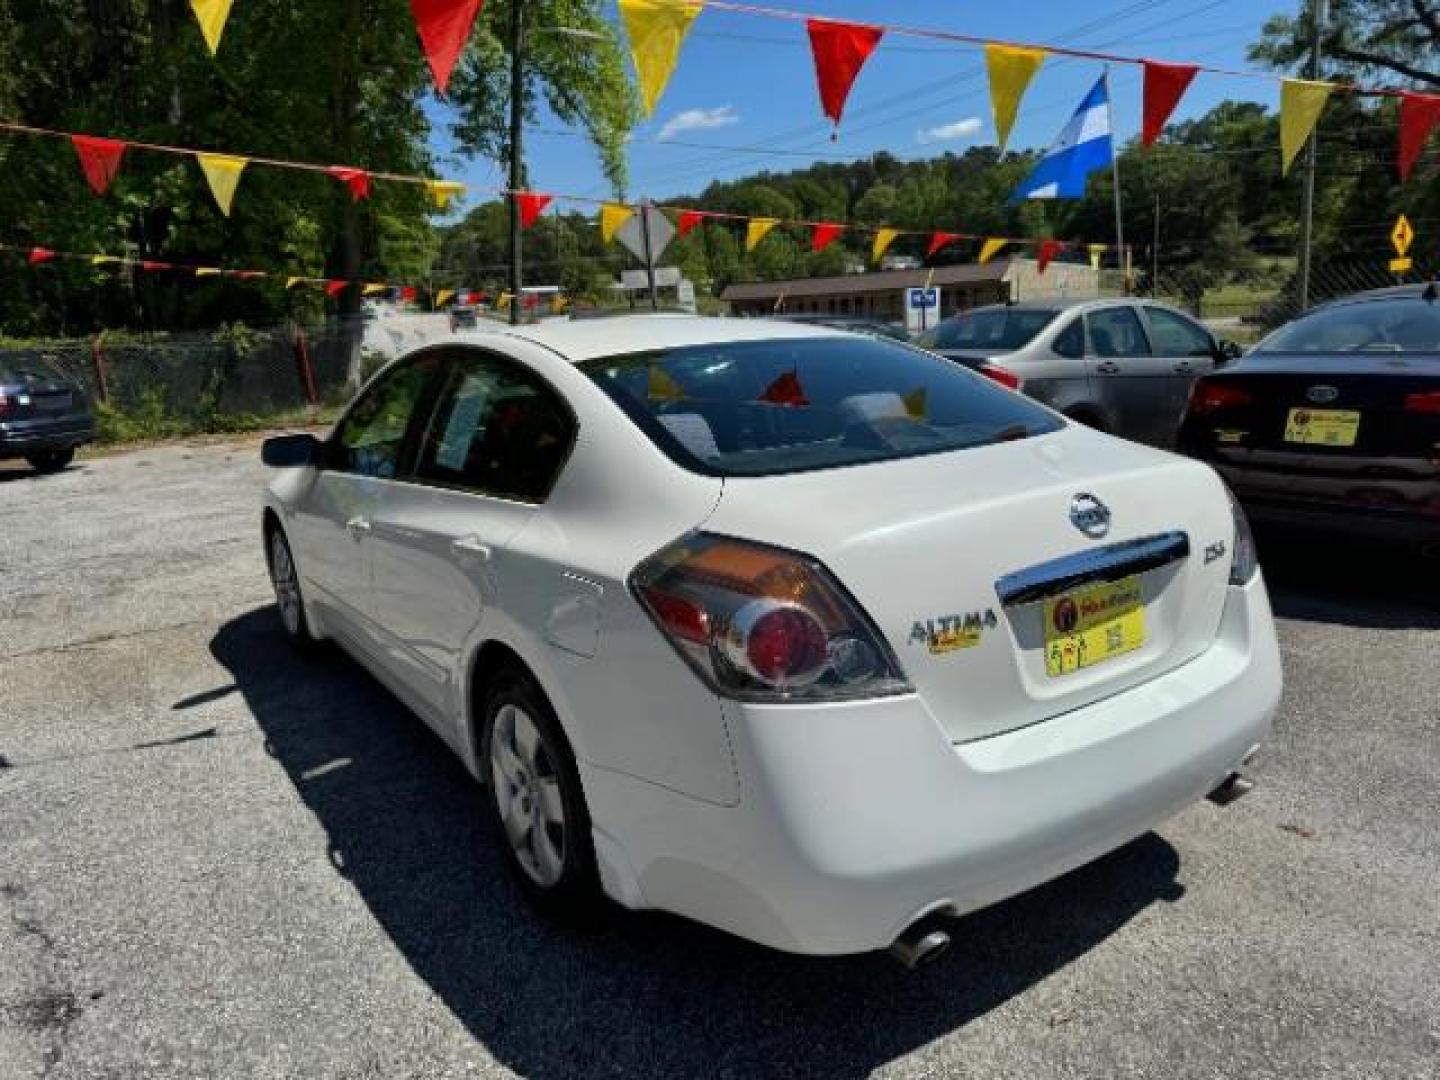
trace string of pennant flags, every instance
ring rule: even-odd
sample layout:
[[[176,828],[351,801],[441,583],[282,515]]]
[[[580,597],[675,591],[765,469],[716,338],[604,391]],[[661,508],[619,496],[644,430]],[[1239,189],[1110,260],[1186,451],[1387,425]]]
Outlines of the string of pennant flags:
[[[919,38],[984,50],[996,136],[1002,151],[1006,148],[1025,93],[1047,57],[1053,55],[1142,67],[1142,145],[1152,145],[1196,77],[1201,74],[1270,80],[1280,82],[1282,172],[1288,173],[1333,94],[1398,97],[1401,105],[1397,167],[1402,181],[1408,180],[1426,142],[1440,124],[1440,95],[1287,77],[1270,73],[1177,62],[1063,46],[1026,44],[925,27],[840,21],[791,10],[729,0],[617,0],[646,114],[652,116],[678,63],[684,43],[695,21],[707,10],[804,23],[812,52],[821,107],[838,134],[846,103],[865,65],[887,36]],[[412,18],[436,88],[443,97],[485,0],[410,0]],[[217,55],[235,0],[189,0],[210,55]],[[209,167],[232,190],[243,168],[212,162]]]
[[[325,174],[342,183],[355,201],[371,198],[374,180],[423,186],[439,210],[448,207],[450,200],[469,191],[463,182],[373,171],[351,166],[331,166],[66,132],[0,120],[0,132],[68,140],[74,149],[87,185],[97,196],[106,194],[118,174],[127,151],[134,150],[194,158],[221,212],[229,217],[240,179],[247,167],[254,165]],[[683,237],[708,221],[743,225],[745,250],[752,251],[777,228],[800,231],[808,237],[811,250],[818,253],[846,234],[870,237],[871,259],[878,264],[896,241],[909,237],[925,237],[927,260],[958,241],[980,242],[979,262],[986,262],[1010,246],[1034,248],[1042,271],[1052,259],[1068,249],[1087,250],[1094,265],[1113,245],[1077,240],[1005,237],[942,229],[902,229],[881,225],[759,217],[676,206],[656,207],[674,216],[678,234]],[[558,201],[597,209],[602,239],[611,244],[622,226],[640,210],[640,205],[577,195],[486,187],[477,189],[517,203],[522,228],[529,230]]]

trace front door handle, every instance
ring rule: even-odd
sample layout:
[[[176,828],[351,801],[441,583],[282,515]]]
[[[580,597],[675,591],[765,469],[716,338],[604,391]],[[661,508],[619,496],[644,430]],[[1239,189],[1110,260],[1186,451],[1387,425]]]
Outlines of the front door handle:
[[[467,537],[454,540],[451,545],[452,551],[458,554],[477,558],[481,561],[488,562],[492,554],[491,548],[483,543],[476,537]]]
[[[1107,361],[1097,365],[1096,370],[1098,373],[1108,375],[1119,374],[1120,370],[1119,365],[1111,361]]]
[[[362,517],[355,517],[346,522],[346,529],[357,539],[362,538],[370,533],[372,529],[370,521]]]
[[[1182,361],[1175,364],[1173,369],[1176,373],[1185,374],[1192,374],[1196,371],[1191,363],[1187,361]]]

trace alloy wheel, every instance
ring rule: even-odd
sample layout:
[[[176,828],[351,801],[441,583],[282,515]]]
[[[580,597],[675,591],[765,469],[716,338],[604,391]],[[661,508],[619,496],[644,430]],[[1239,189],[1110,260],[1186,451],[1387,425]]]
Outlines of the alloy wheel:
[[[507,703],[496,712],[490,742],[491,776],[497,809],[509,844],[525,873],[539,886],[548,888],[558,884],[565,867],[566,823],[558,769],[533,719],[519,706]]]
[[[287,632],[293,636],[300,632],[301,607],[299,586],[289,548],[282,534],[275,532],[271,538],[271,574],[280,616]]]

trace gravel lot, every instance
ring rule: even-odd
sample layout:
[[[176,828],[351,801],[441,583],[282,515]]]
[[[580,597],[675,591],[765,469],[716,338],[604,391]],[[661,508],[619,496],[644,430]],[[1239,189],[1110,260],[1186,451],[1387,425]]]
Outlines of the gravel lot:
[[[296,660],[275,630],[257,534],[257,490],[263,482],[254,443],[152,449],[90,461],[50,479],[0,465],[0,1077],[306,1077],[593,1076],[1435,1077],[1440,1074],[1440,568],[1306,542],[1266,549],[1286,657],[1288,692],[1253,795],[1225,812],[1202,804],[1097,865],[958,923],[950,956],[915,976],[881,955],[826,962],[777,955],[674,918],[616,914],[591,932],[562,932],[534,917],[505,875],[479,794],[434,737],[346,659]]]

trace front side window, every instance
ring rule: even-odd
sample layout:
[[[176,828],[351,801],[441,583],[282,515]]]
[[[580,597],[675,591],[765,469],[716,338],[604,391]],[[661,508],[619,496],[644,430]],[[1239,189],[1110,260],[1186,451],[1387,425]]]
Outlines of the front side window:
[[[1156,355],[1167,357],[1208,357],[1214,354],[1214,343],[1209,333],[1189,320],[1162,308],[1146,307],[1154,339]]]
[[[573,444],[575,425],[572,414],[548,385],[517,365],[487,356],[467,356],[457,362],[440,397],[421,446],[416,472],[417,479],[495,497],[537,503],[545,500]]]
[[[836,337],[720,343],[595,360],[580,365],[661,448],[683,466],[715,476],[761,476],[848,466],[964,449],[1048,433],[1062,426],[1048,411],[950,362],[882,338]]]
[[[1091,346],[1095,356],[1103,358],[1122,358],[1143,357],[1149,355],[1149,346],[1138,316],[1133,308],[1127,306],[1102,309],[1088,313],[1086,317]]]
[[[356,402],[347,415],[333,441],[330,467],[334,470],[393,480],[400,473],[402,453],[412,418],[438,363],[434,356],[426,355],[407,362],[388,373]]]
[[[1268,337],[1253,351],[1257,353],[1410,352],[1440,352],[1440,305],[1414,296],[1355,303],[1321,309],[1299,318]]]
[[[981,309],[963,313],[937,327],[935,347],[942,349],[964,349],[1013,351],[1025,346],[1058,316],[1058,311],[1053,309],[999,307]]]

